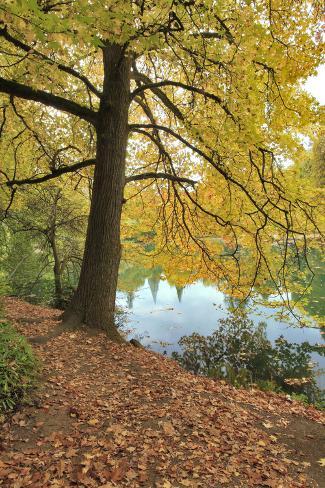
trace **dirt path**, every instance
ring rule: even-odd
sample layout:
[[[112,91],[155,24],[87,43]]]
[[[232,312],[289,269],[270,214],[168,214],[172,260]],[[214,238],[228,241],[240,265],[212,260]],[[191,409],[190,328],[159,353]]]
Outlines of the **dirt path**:
[[[281,488],[322,486],[322,478],[325,468],[316,462],[325,456],[320,450],[324,444],[324,429],[320,412],[274,394],[235,389],[222,383],[189,374],[181,369],[175,362],[150,352],[127,345],[119,346],[110,342],[102,335],[90,337],[83,331],[65,333],[44,343],[33,346],[44,362],[44,383],[35,396],[34,406],[26,407],[16,414],[2,427],[0,437],[0,486],[18,488],[71,487],[151,487],[162,488],[203,487],[207,488],[230,487],[262,487]],[[58,311],[33,306],[14,299],[6,299],[7,315],[19,330],[27,336],[46,335],[57,325]]]

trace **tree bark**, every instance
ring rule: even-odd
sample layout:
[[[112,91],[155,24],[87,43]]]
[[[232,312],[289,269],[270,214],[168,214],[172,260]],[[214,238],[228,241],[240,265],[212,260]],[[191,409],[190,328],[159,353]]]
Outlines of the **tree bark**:
[[[125,165],[128,134],[128,114],[130,99],[130,61],[122,46],[111,44],[103,48],[104,78],[103,91],[98,114],[96,160],[94,175],[93,192],[83,259],[78,287],[69,307],[64,315],[64,321],[72,325],[77,325],[82,323],[91,328],[97,328],[105,330],[110,338],[115,341],[122,341],[114,322],[115,303],[119,264],[121,255],[120,232],[120,226],[124,185],[125,181]]]

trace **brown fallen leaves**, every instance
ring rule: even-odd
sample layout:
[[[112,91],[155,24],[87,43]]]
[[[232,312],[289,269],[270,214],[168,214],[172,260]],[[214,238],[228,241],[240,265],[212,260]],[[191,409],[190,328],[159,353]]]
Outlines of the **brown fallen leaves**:
[[[321,423],[321,413],[296,402],[288,401],[285,397],[256,391],[237,390],[223,383],[191,375],[184,371],[173,361],[150,352],[127,345],[119,346],[108,341],[104,335],[89,337],[82,331],[71,333],[67,332],[35,347],[43,361],[45,381],[39,392],[37,403],[18,412],[2,427],[0,449],[0,486],[13,488],[112,487],[148,487],[163,488],[204,487],[208,488],[229,487],[260,487],[281,488],[317,486],[306,473],[310,463],[280,442],[277,429],[283,430],[290,428],[290,418],[308,418]],[[57,323],[58,312],[26,304],[15,299],[6,299],[7,314],[20,331],[28,336],[48,333]]]

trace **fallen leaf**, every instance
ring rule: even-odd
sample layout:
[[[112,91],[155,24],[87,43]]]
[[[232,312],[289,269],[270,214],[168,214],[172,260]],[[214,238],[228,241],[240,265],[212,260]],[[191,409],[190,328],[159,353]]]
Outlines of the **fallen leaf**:
[[[172,487],[171,483],[167,480],[165,482],[164,480],[163,488],[172,488]]]
[[[193,486],[193,482],[190,482],[192,481],[186,479],[182,479],[181,482],[182,485],[186,487],[189,487]]]
[[[129,469],[126,473],[126,477],[130,480],[132,480],[136,478],[137,478],[137,474],[133,469]]]
[[[95,418],[91,419],[87,422],[88,424],[89,425],[94,426],[98,424],[99,422],[99,420]]]
[[[272,423],[268,421],[264,422],[263,422],[262,426],[263,425],[265,428],[270,429],[274,427]]]
[[[165,421],[161,422],[161,425],[165,434],[169,435],[173,435],[175,434],[175,430],[171,422],[169,421]]]

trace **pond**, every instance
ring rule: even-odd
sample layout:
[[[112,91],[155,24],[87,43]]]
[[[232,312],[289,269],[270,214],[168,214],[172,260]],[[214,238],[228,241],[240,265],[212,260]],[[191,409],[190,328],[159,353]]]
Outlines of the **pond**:
[[[119,277],[118,305],[127,311],[127,328],[131,329],[130,337],[138,338],[143,345],[155,351],[169,355],[174,351],[179,351],[178,341],[181,337],[190,335],[194,332],[203,335],[209,335],[218,328],[218,320],[226,317],[234,301],[227,295],[221,292],[213,281],[204,279],[194,281],[192,272],[174,258],[155,259],[154,264],[144,251],[139,256],[135,254],[131,256],[126,253],[125,260],[121,263]],[[274,315],[277,310],[269,306],[272,296],[267,296],[264,288],[264,306],[247,303],[246,311],[256,325],[261,321],[267,322],[266,336],[273,344],[282,334],[289,343],[307,342],[312,346],[318,344],[325,348],[325,337],[319,327],[299,327],[291,325]],[[27,260],[16,279],[11,285],[11,293],[37,303],[52,303],[54,288],[52,271],[50,267],[40,279],[41,270],[31,264],[39,264],[34,254],[31,262]],[[321,260],[320,250],[311,250],[308,257],[316,274],[304,305],[305,317],[312,320],[315,316],[324,317],[324,289],[325,267]],[[325,358],[313,352],[311,357],[315,363],[315,370],[325,369]],[[78,272],[71,276],[68,288],[69,293],[75,288],[78,278]],[[306,283],[293,272],[288,282],[301,284],[305,287]],[[318,386],[325,390],[325,376],[320,374],[317,377]],[[298,298],[292,287],[290,294],[295,302]]]
[[[131,267],[123,270],[124,281],[128,279],[129,291],[118,291],[118,305],[127,310],[127,326],[131,329],[130,336],[138,339],[143,345],[161,353],[169,355],[174,351],[179,351],[178,341],[181,337],[196,332],[203,335],[208,335],[216,329],[218,320],[226,317],[229,310],[230,299],[215,287],[201,280],[184,287],[179,287],[169,283],[161,271],[152,269],[148,277],[148,270],[135,269]],[[248,315],[256,324],[264,320],[267,324],[266,334],[269,340],[273,343],[281,335],[290,342],[301,343],[306,341],[312,345],[324,343],[325,336],[319,327],[298,327],[273,317],[275,310],[264,306],[255,306],[253,311],[248,310]],[[323,273],[318,273],[305,310],[315,312],[315,306],[321,312]],[[325,377],[320,370],[325,368],[325,358],[313,352],[312,357],[315,364],[314,368],[317,372],[317,383],[320,388],[325,389]]]

